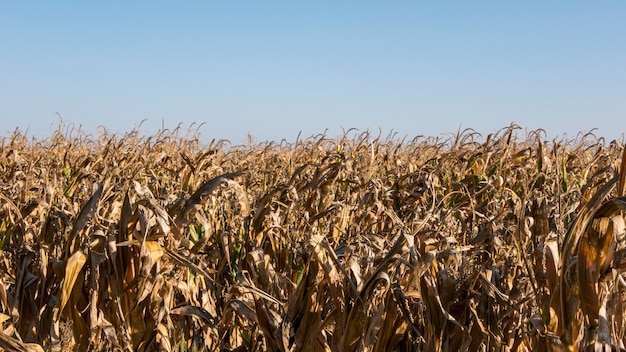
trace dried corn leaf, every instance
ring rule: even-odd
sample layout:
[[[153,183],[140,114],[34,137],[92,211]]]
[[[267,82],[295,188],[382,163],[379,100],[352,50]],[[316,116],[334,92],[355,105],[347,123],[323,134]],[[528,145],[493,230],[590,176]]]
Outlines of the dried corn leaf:
[[[74,252],[76,246],[74,243],[76,237],[82,230],[86,226],[88,221],[91,217],[97,210],[99,201],[102,194],[103,188],[102,183],[95,183],[94,186],[94,193],[81,210],[75,222],[71,232],[68,239],[68,243],[67,250],[68,256]]]
[[[65,307],[67,304],[74,289],[76,282],[80,275],[87,260],[87,256],[83,252],[82,250],[77,250],[68,260],[65,269],[65,275],[61,289],[60,311],[63,312]]]
[[[43,352],[44,350],[40,345],[31,343],[24,343],[19,340],[7,335],[0,331],[0,346],[8,351],[29,352]]]
[[[198,318],[206,324],[214,324],[216,319],[216,318],[203,308],[196,306],[192,306],[186,305],[188,306],[183,306],[175,308],[170,311],[170,314],[188,316],[192,316]]]

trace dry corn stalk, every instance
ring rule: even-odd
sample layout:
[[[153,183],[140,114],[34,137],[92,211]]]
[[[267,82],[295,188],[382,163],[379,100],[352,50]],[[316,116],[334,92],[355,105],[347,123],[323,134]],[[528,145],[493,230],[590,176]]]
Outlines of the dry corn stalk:
[[[541,130],[524,134],[514,125],[483,138],[470,129],[444,139],[419,137],[409,141],[351,131],[333,140],[322,135],[287,143],[267,143],[233,146],[224,140],[202,145],[195,131],[165,130],[144,138],[136,130],[119,137],[105,132],[95,137],[65,126],[44,141],[32,141],[18,131],[0,141],[0,343],[2,348],[21,350],[154,350],[405,351],[554,350],[604,347],[623,348],[626,338],[623,271],[625,267],[622,180],[612,179],[623,145],[583,135],[573,140],[545,141]]]

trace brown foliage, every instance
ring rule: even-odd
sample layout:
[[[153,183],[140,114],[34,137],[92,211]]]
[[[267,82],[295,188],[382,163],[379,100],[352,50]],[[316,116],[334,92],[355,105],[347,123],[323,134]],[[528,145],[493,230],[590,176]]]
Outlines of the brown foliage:
[[[622,351],[626,342],[624,219],[622,144],[584,135],[570,141],[543,141],[543,131],[531,131],[522,138],[516,125],[484,138],[469,129],[447,139],[417,137],[410,142],[363,133],[331,139],[323,135],[299,141],[231,146],[224,140],[201,146],[196,132],[164,131],[142,138],[136,130],[119,137],[103,131],[97,138],[73,129],[60,130],[44,141],[30,140],[19,132],[0,140],[0,348],[19,350],[97,350],[370,351],[581,350],[609,348]]]

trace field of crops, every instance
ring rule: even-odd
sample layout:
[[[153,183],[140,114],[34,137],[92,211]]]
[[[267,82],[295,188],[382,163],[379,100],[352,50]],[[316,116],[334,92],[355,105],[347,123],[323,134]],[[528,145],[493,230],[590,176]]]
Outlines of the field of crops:
[[[46,140],[34,140],[20,132],[0,139],[0,348],[22,351],[116,350],[217,351],[498,351],[623,350],[626,343],[626,264],[622,160],[623,142],[601,140],[590,134],[567,140],[547,140],[543,131],[525,131],[514,125],[484,137],[468,129],[446,138],[402,139],[352,131],[334,139],[323,135],[288,142],[232,145],[223,140],[201,145],[196,131],[165,130],[146,138],[135,131],[122,135],[88,135],[70,127],[61,127]]]

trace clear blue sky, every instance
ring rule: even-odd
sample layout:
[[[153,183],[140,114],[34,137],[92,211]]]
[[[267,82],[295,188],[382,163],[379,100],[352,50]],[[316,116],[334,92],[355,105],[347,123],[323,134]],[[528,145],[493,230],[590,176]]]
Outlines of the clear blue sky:
[[[299,131],[306,137],[328,130],[333,137],[343,128],[395,131],[410,137],[421,135],[437,136],[468,127],[488,134],[515,122],[528,129],[545,128],[549,138],[597,129],[596,134],[610,139],[621,138],[626,128],[626,1],[307,1],[83,1],[46,1],[6,0],[0,2],[0,134],[5,135],[17,128],[45,138],[58,123],[57,113],[92,134],[99,124],[116,133],[128,132],[146,118],[142,131],[153,133],[164,123],[165,128],[207,122],[200,130],[205,140],[226,138],[241,144],[249,133],[259,140],[295,140]]]

